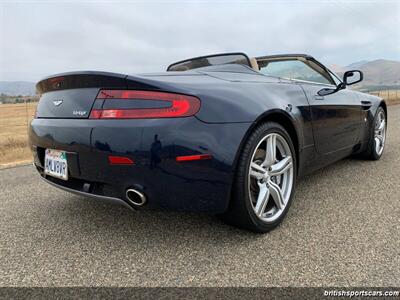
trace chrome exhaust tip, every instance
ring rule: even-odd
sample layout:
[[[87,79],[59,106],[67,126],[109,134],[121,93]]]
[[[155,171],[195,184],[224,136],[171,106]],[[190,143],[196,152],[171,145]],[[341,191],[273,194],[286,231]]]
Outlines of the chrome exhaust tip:
[[[143,206],[147,201],[147,200],[146,196],[142,193],[134,189],[127,189],[126,192],[126,197],[129,201],[129,202],[135,206]]]

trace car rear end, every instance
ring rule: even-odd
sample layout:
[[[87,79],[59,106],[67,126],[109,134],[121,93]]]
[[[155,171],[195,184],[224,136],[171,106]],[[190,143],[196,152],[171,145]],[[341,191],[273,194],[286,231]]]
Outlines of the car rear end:
[[[146,207],[159,207],[190,211],[221,212],[225,210],[228,202],[236,151],[249,125],[241,123],[225,124],[208,124],[195,117],[201,109],[201,97],[194,92],[185,92],[184,88],[173,88],[173,85],[138,77],[134,78],[119,74],[96,72],[64,73],[47,78],[37,83],[37,89],[42,95],[38,105],[36,115],[31,124],[29,134],[31,146],[34,156],[34,163],[41,176],[49,183],[67,191],[99,199],[117,202],[131,208]],[[223,144],[233,146],[224,149]]]

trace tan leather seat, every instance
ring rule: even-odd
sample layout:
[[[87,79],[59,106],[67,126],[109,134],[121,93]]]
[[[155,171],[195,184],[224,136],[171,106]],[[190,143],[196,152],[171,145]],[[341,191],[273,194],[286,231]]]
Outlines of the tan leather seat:
[[[254,58],[250,58],[250,62],[251,66],[254,70],[259,71],[259,68],[256,58],[252,57]]]

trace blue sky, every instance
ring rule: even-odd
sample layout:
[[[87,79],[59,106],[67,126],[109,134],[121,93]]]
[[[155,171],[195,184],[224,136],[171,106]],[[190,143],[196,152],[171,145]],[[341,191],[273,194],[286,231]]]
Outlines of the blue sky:
[[[400,1],[231,1],[42,1],[0,1],[0,80],[22,80],[35,81],[49,74],[75,70],[103,70],[130,74],[134,73],[163,71],[169,63],[189,57],[219,52],[242,51],[252,56],[285,53],[308,53],[327,64],[345,65],[360,60],[387,59],[400,60]]]

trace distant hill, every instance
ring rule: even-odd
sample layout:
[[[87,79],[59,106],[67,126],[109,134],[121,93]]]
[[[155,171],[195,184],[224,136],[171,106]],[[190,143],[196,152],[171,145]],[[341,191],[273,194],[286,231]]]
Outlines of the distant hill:
[[[352,63],[344,68],[349,69],[354,69],[359,68],[364,65],[370,62],[366,60],[362,60],[357,62]]]
[[[0,81],[0,94],[4,94],[12,96],[20,96],[18,95],[26,96],[35,95],[35,84],[34,82],[22,81]]]
[[[345,67],[335,64],[331,64],[333,65],[328,66],[330,70],[335,72],[335,73],[339,75],[339,74],[343,74],[345,71]]]
[[[358,86],[358,88],[371,89],[375,89],[400,88],[400,62],[391,60],[377,59],[379,60],[367,61],[363,60],[363,61],[356,62],[344,67],[339,66],[335,65],[331,66],[332,70],[341,75],[348,70],[357,69],[362,71],[364,75],[364,79]]]
[[[400,85],[400,62],[396,61],[382,60],[375,60],[367,63],[359,67],[364,74],[364,78],[363,85]]]

